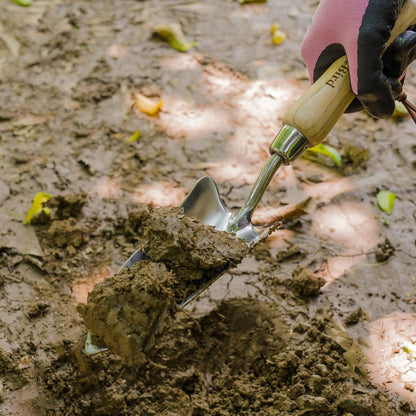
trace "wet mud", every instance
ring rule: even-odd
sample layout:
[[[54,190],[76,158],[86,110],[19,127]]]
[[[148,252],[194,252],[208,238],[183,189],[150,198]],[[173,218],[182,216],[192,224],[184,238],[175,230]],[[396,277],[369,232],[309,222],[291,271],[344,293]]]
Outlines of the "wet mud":
[[[299,47],[318,2],[314,0],[272,0],[242,4],[235,0],[198,2],[115,0],[103,2],[33,0],[25,9],[9,0],[3,0],[0,24],[0,206],[0,414],[5,416],[210,415],[288,415],[391,416],[416,414],[416,379],[415,176],[416,156],[414,124],[408,118],[375,120],[364,113],[343,115],[326,140],[340,153],[342,166],[336,168],[331,160],[298,158],[293,167],[280,167],[252,218],[255,224],[273,226],[276,230],[250,253],[241,242],[216,235],[176,211],[198,178],[208,174],[215,179],[225,205],[238,213],[269,156],[268,147],[281,126],[286,111],[310,85]],[[176,51],[163,39],[154,36],[155,25],[179,21],[187,40],[198,43],[185,53]],[[136,93],[164,100],[160,111],[152,117],[141,112],[134,101]],[[52,194],[45,210],[26,225],[22,224],[36,193]],[[85,355],[84,344],[90,327],[111,349],[93,356]],[[183,309],[176,305],[224,268],[224,275]],[[380,190],[392,191],[397,196],[390,216],[379,209],[376,196]],[[123,264],[139,247],[147,257],[140,265],[120,271]],[[413,66],[407,71],[405,88],[411,102],[416,95],[416,78]],[[278,24],[288,37],[279,45],[272,44],[270,28]]]
[[[79,305],[78,310],[83,317],[86,325],[97,338],[93,338],[97,344],[101,342],[121,357],[124,362],[129,365],[141,365],[144,360],[144,352],[152,348],[157,338],[166,326],[170,324],[169,318],[173,315],[176,305],[173,295],[174,275],[168,271],[163,264],[144,260],[130,268],[125,269],[112,278],[96,285],[88,297],[88,305]]]
[[[180,208],[150,208],[144,211],[136,211],[130,217],[142,234],[143,242],[142,252],[145,259],[139,261],[131,267],[124,268],[112,278],[96,285],[90,294],[86,305],[80,305],[78,309],[85,321],[86,325],[106,346],[119,355],[127,365],[142,365],[144,358],[144,354],[153,348],[163,330],[169,325],[173,315],[182,304],[219,276],[223,271],[240,263],[249,250],[246,242],[229,233],[217,231],[212,227],[206,226],[192,218],[185,216]]]
[[[122,415],[134,414],[141,415],[173,414],[186,415],[225,415],[246,414],[251,415],[288,414],[330,415],[334,414],[375,415],[393,415],[396,411],[387,398],[374,388],[365,373],[365,358],[360,346],[332,317],[329,311],[321,310],[308,319],[301,301],[291,296],[291,306],[278,306],[274,303],[252,299],[231,299],[222,302],[210,313],[195,320],[182,313],[176,315],[143,360],[140,367],[124,367],[119,357],[106,353],[89,360],[79,353],[78,346],[70,348],[42,375],[47,396],[55,397],[55,408],[48,414],[94,414],[109,414],[115,411]]]

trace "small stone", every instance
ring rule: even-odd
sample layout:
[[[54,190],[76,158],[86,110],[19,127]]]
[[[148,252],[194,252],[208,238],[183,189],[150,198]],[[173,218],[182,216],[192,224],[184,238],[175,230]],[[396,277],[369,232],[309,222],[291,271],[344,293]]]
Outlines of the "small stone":
[[[344,322],[346,326],[350,326],[358,323],[363,315],[363,311],[361,307],[359,307],[354,311],[349,314],[345,319]]]
[[[315,275],[307,269],[299,266],[294,270],[292,274],[293,278],[293,287],[296,292],[303,297],[314,297],[318,296],[320,292],[320,288],[325,284],[325,280],[320,276]]]
[[[405,387],[406,390],[413,392],[415,390],[415,386],[412,383],[406,382],[404,387]]]
[[[392,245],[390,241],[386,238],[384,242],[378,244],[375,253],[376,261],[380,263],[383,262],[387,261],[394,253],[395,249]]]

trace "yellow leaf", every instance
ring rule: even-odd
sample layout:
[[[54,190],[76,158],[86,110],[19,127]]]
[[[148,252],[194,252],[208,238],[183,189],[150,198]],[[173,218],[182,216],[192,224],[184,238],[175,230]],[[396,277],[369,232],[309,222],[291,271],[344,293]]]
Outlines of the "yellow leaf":
[[[391,214],[393,209],[396,197],[397,196],[393,193],[389,191],[385,190],[382,190],[377,193],[376,197],[378,205],[381,210],[385,212],[389,215]]]
[[[157,114],[160,110],[164,101],[161,99],[157,102],[139,93],[136,93],[135,96],[136,101],[136,105],[140,111],[144,113],[152,116]]]
[[[153,29],[160,36],[169,42],[170,45],[175,49],[181,52],[185,52],[196,45],[198,42],[192,42],[188,41],[182,31],[181,25],[176,22],[167,24],[163,23],[155,25]]]
[[[337,167],[340,167],[342,162],[342,158],[338,151],[333,147],[327,144],[321,143],[309,149],[308,150],[304,155],[307,159],[310,153],[315,154],[320,154],[330,158],[335,163]]]
[[[272,39],[272,43],[276,45],[278,45],[282,43],[287,37],[286,33],[280,30],[275,30],[273,33]]]
[[[133,142],[137,141],[140,136],[140,131],[138,130],[136,130],[129,138],[127,141],[129,142]]]
[[[394,111],[392,115],[393,118],[405,118],[409,116],[409,112],[407,110],[405,106],[402,102],[396,101],[395,103],[395,107]]]
[[[26,6],[24,7],[30,6],[31,2],[31,0],[11,0],[15,3],[21,6]]]
[[[50,213],[50,209],[46,207],[43,207],[43,204],[49,200],[52,196],[50,194],[41,192],[35,195],[31,208],[29,209],[23,222],[23,224],[29,224],[32,220],[35,215],[37,215],[43,211],[47,214],[49,215]]]
[[[274,34],[279,28],[280,30],[280,24],[278,23],[276,23],[272,25],[270,29],[271,33]]]

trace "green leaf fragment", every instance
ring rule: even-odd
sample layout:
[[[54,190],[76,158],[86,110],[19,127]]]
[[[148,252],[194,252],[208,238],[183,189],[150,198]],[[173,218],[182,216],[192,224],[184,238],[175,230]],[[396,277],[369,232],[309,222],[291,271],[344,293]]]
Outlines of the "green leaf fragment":
[[[107,347],[94,345],[92,341],[92,333],[90,332],[88,332],[84,348],[85,353],[88,355],[94,355],[101,352],[106,351],[109,349]]]
[[[185,52],[196,45],[198,42],[189,42],[186,38],[182,31],[181,25],[177,22],[168,24],[164,23],[158,24],[154,26],[154,30],[157,34],[163,38],[168,41],[171,46],[178,51]]]
[[[389,215],[391,214],[394,206],[395,198],[396,200],[396,195],[389,191],[383,190],[378,192],[376,198],[377,198],[377,202],[380,209],[385,212]]]
[[[138,130],[136,130],[129,138],[127,141],[129,142],[133,142],[137,141],[140,136],[140,131]]]
[[[416,354],[415,351],[406,346],[404,346],[403,345],[402,350],[408,354],[413,358],[415,359],[416,358]]]
[[[23,222],[23,224],[29,224],[32,220],[35,215],[37,215],[43,211],[45,214],[49,215],[51,211],[48,207],[45,207],[42,205],[50,199],[53,196],[47,193],[40,192],[35,195],[31,208],[29,209]]]
[[[26,7],[31,5],[31,0],[11,0],[15,3],[21,6],[22,6]]]
[[[328,157],[334,162],[337,167],[340,167],[341,165],[342,160],[341,156],[337,150],[333,147],[327,144],[326,144],[321,143],[316,146],[309,149],[308,148],[308,152],[317,153],[317,154],[321,154]]]
[[[392,118],[400,119],[401,118],[405,118],[409,116],[409,112],[407,110],[405,106],[402,102],[396,101],[395,103],[395,107],[394,111],[392,115]]]

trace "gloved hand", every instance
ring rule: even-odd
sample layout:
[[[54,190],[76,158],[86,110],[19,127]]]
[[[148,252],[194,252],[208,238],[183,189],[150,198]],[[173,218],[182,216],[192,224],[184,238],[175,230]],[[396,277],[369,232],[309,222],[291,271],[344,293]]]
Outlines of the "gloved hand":
[[[340,0],[321,0],[313,18],[312,23],[303,41],[301,52],[308,69],[311,80],[316,81],[334,61],[343,55],[347,55],[350,73],[351,89],[358,99],[355,99],[347,111],[358,111],[364,109],[375,117],[388,117],[393,113],[395,106],[394,100],[401,92],[406,68],[415,57],[416,53],[416,32],[411,28],[402,34],[392,43],[383,56],[384,45],[388,40],[397,17],[406,0],[356,0],[352,1]]]

